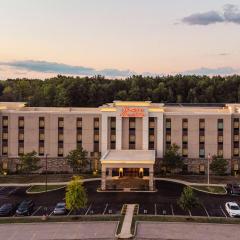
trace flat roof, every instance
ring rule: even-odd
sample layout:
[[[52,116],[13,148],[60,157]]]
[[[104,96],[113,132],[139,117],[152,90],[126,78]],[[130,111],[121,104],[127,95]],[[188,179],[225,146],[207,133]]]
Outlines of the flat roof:
[[[133,163],[150,164],[154,164],[155,160],[155,150],[109,150],[106,154],[102,156],[101,161],[103,163],[118,163],[129,164]]]

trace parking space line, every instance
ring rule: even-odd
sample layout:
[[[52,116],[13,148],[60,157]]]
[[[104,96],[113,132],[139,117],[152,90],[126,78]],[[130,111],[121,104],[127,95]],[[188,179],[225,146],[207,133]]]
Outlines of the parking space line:
[[[172,215],[174,216],[175,215],[174,212],[172,204],[169,206],[171,207]]]
[[[103,216],[104,215],[107,209],[108,205],[108,203],[107,203],[103,212]]]
[[[67,216],[68,216],[72,213],[73,209],[72,209],[68,212]]]
[[[91,208],[92,204],[90,204],[85,214],[86,216]]]
[[[189,215],[192,216],[191,212],[192,211],[188,210]]]
[[[18,187],[15,188],[9,192],[8,191],[8,195],[10,195],[16,191],[18,191],[16,190],[20,188]]]
[[[207,210],[203,204],[202,205],[202,206],[205,211],[208,218],[209,218],[209,214]]]
[[[53,214],[54,210],[48,215],[51,216]]]
[[[42,207],[43,206],[39,206],[32,214],[33,217]]]
[[[225,217],[227,218],[227,216],[223,209],[222,210],[222,206],[220,204],[220,208]]]
[[[157,207],[156,202],[154,206],[155,211],[155,215],[157,215]]]

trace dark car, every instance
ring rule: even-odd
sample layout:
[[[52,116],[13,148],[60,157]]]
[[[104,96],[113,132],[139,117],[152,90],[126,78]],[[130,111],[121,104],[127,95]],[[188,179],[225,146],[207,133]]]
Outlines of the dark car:
[[[231,183],[233,184],[228,184],[226,185],[226,189],[228,193],[228,194],[235,195],[240,195],[240,185],[236,183]]]
[[[31,215],[31,214],[33,211],[34,206],[34,202],[31,200],[25,200],[21,202],[16,211],[16,214],[19,215]]]
[[[14,213],[16,209],[16,205],[15,205],[11,203],[7,203],[3,204],[0,208],[0,217],[11,216],[13,213],[14,215]]]

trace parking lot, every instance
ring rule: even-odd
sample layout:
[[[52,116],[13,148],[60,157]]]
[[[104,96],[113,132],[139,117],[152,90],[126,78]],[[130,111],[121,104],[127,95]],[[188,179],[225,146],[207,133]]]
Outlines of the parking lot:
[[[76,211],[71,211],[67,212],[67,215],[97,215],[120,214],[123,204],[130,203],[135,203],[139,205],[139,214],[152,215],[169,215],[176,216],[180,215],[187,216],[223,217],[229,217],[224,206],[227,201],[235,201],[240,203],[240,197],[234,196],[227,196],[213,195],[197,192],[196,194],[200,201],[200,206],[189,211],[184,211],[178,206],[177,201],[181,194],[183,186],[179,184],[162,181],[157,181],[156,186],[159,192],[153,193],[102,193],[95,191],[99,185],[100,181],[86,183],[85,186],[88,197],[88,202],[87,207]],[[9,187],[0,187],[0,205],[9,202],[17,204],[18,203],[25,199],[33,199],[35,206],[31,216],[41,216],[46,213],[52,217],[55,205],[59,202],[64,201],[64,196],[65,190],[63,189],[46,193],[38,194],[32,194],[30,195],[26,194],[27,187],[16,187],[13,186]]]

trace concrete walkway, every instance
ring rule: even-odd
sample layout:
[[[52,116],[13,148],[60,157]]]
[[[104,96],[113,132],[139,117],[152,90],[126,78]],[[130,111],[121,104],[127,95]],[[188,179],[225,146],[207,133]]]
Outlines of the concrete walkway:
[[[128,204],[127,207],[125,216],[123,222],[121,231],[119,235],[118,234],[118,238],[127,239],[132,237],[133,235],[131,233],[131,229],[132,221],[134,213],[135,204]]]

